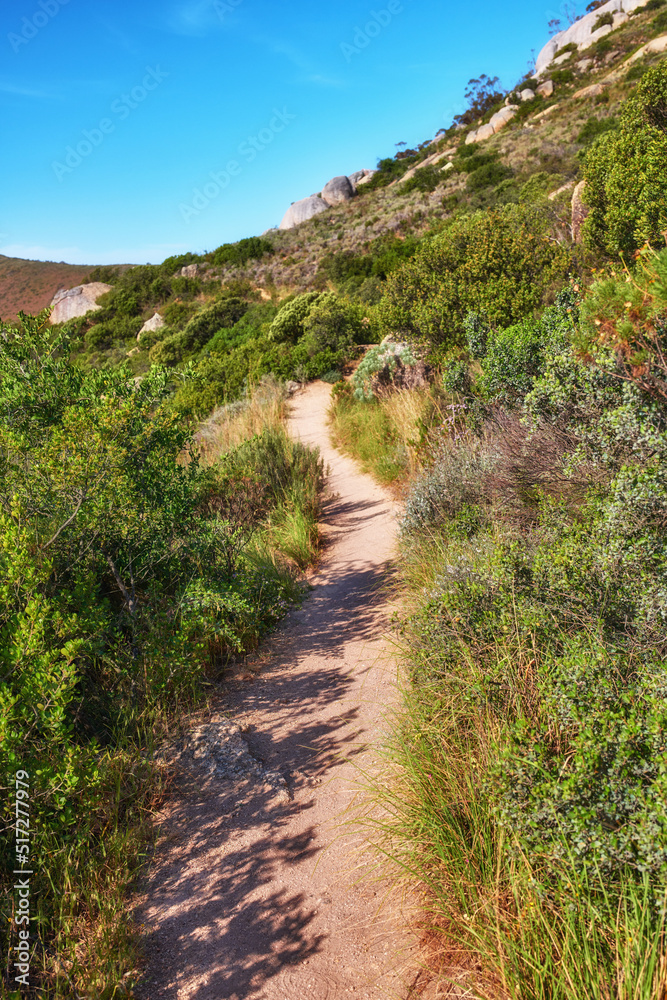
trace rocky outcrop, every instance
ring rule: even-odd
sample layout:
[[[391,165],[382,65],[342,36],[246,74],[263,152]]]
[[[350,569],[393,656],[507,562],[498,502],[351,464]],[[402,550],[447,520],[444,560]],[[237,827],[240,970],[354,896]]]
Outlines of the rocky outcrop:
[[[357,192],[358,187],[370,181],[377,172],[364,169],[354,172],[349,176],[341,175],[334,178],[327,183],[321,193],[312,195],[292,204],[286,213],[279,227],[282,231],[291,229],[336,205],[347,201],[353,198]]]
[[[96,311],[103,308],[97,304],[97,299],[105,293],[111,290],[112,286],[101,282],[91,282],[68,290],[62,289],[55,295],[51,303],[52,312],[50,318],[51,324],[57,324],[83,316],[90,312]]]
[[[572,198],[572,236],[575,243],[582,243],[582,227],[590,211],[587,205],[584,204],[583,195],[585,188],[585,181],[581,180],[575,187]]]
[[[480,128],[469,133],[466,137],[466,144],[482,141],[489,138],[498,132],[510,122],[518,110],[518,105],[508,105],[492,116],[488,124],[480,126]]]
[[[316,196],[303,199],[292,204],[285,214],[279,228],[281,230],[288,230],[293,228],[321,213],[325,212],[329,209],[329,205],[320,198]]]
[[[609,0],[595,10],[585,15],[565,30],[557,34],[543,47],[536,60],[536,72],[538,76],[543,74],[552,63],[560,58],[557,54],[564,46],[574,43],[579,50],[584,50],[625,21],[629,13],[645,5],[646,0]],[[613,26],[605,25],[593,31],[594,26],[602,14],[611,13],[614,18]]]
[[[554,93],[554,85],[553,80],[547,80],[538,85],[536,90],[536,94],[541,97],[545,99],[551,97]]]
[[[137,336],[137,341],[141,340],[143,334],[150,332],[154,332],[159,330],[166,326],[166,323],[163,317],[157,312],[151,318],[144,323]]]
[[[192,263],[194,264],[187,265],[181,268],[179,272],[179,276],[187,278],[194,278],[199,274],[200,266],[196,263]]]
[[[534,91],[529,88],[525,88],[519,93],[519,97],[522,102],[525,102],[534,100],[536,95]]]
[[[573,99],[580,99],[597,97],[603,94],[605,88],[603,83],[597,83],[581,89],[573,94]]]
[[[365,171],[365,175],[355,182],[355,189],[371,181],[373,177],[377,174],[377,170],[371,171]]]
[[[328,205],[332,207],[337,204],[350,200],[354,197],[355,191],[354,187],[350,180],[347,176],[342,175],[334,178],[326,184],[321,193],[321,197]]]

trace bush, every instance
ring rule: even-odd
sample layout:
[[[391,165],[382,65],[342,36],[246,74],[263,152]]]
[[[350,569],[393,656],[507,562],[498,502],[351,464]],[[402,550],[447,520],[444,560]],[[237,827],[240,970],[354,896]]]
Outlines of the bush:
[[[257,260],[274,252],[273,245],[267,240],[260,237],[252,237],[243,239],[236,243],[221,245],[207,257],[215,266],[234,265],[240,266],[251,260]]]
[[[577,142],[585,146],[589,146],[602,135],[617,128],[618,126],[618,120],[612,116],[605,118],[599,119],[591,115],[577,135]]]
[[[386,338],[381,344],[374,347],[368,351],[354,373],[352,381],[355,388],[356,399],[369,401],[374,397],[373,382],[374,376],[386,368],[391,372],[395,371],[399,364],[410,366],[417,364],[417,360],[408,345],[395,343]]]
[[[513,172],[510,167],[496,162],[492,162],[485,165],[481,166],[469,173],[466,187],[468,191],[475,192],[489,187],[493,187],[499,184],[503,181],[513,176]]]
[[[586,181],[585,199],[591,210],[584,226],[584,237],[589,246],[614,259],[621,256],[630,263],[633,254],[647,241],[656,247],[663,244],[663,234],[667,228],[667,178],[663,169],[667,150],[667,67],[661,65],[645,73],[634,94],[622,108],[618,129],[600,137],[587,155],[584,170]]]
[[[614,19],[611,11],[607,11],[598,16],[591,29],[592,34],[601,28],[608,25],[613,27],[613,23]]]
[[[560,284],[575,265],[571,251],[548,239],[548,227],[543,215],[530,207],[510,205],[495,211],[479,212],[470,217],[456,220],[442,233],[424,242],[414,259],[389,276],[386,293],[379,307],[379,314],[384,330],[427,341],[439,348],[464,342],[464,318],[471,310],[485,312],[493,325],[507,326],[529,314],[546,300],[555,285]]]
[[[402,195],[406,195],[414,191],[418,191],[426,193],[432,192],[447,179],[440,166],[429,165],[417,170],[413,177],[402,183],[399,190]]]
[[[364,327],[362,323],[362,317],[358,308],[347,304],[341,300],[333,293],[325,293],[313,304],[303,322],[303,335],[301,343],[311,358],[321,352],[326,350],[347,352],[353,344],[364,342]]]
[[[289,342],[293,343],[304,334],[304,322],[314,304],[319,300],[321,292],[310,292],[298,295],[288,300],[282,304],[277,315],[271,325],[268,335],[271,340],[278,343]]]

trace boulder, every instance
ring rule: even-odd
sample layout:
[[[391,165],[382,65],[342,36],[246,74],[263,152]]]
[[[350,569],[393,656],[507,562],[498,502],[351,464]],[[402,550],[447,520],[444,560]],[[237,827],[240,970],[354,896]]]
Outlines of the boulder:
[[[489,125],[493,127],[495,133],[499,131],[509,123],[515,115],[518,110],[518,105],[510,105],[503,108],[490,118]]]
[[[604,93],[605,88],[603,83],[598,83],[586,87],[574,93],[573,98],[576,99],[581,99],[597,97]]]
[[[285,384],[285,390],[290,396],[297,392],[301,387],[301,383],[292,380],[288,380]]]
[[[584,50],[613,29],[610,25],[605,25],[593,33],[593,27],[601,15],[608,12],[614,16],[614,27],[623,22],[622,14],[628,14],[645,5],[646,0],[608,0],[603,5],[580,18],[567,28],[557,34],[543,47],[536,60],[536,72],[538,76],[542,75],[557,55],[558,51],[566,45],[574,42],[580,50]]]
[[[144,323],[137,336],[137,341],[139,341],[144,333],[154,332],[163,328],[166,324],[164,319],[157,311],[151,318]]]
[[[200,268],[196,262],[192,264],[188,265],[181,268],[179,274],[181,277],[190,278],[194,278],[198,275]]]
[[[554,92],[554,84],[553,80],[549,79],[538,85],[536,92],[537,95],[543,98],[548,98],[552,96]]]
[[[560,104],[558,103],[547,108],[535,115],[529,120],[533,122],[540,120],[545,117],[549,115],[556,110],[560,108]]]
[[[593,65],[595,61],[590,58],[584,58],[576,63],[576,67],[581,73],[587,72]]]
[[[520,92],[519,96],[521,101],[525,102],[534,100],[536,95],[534,91],[529,88],[525,88]]]
[[[554,68],[560,66],[569,60],[571,56],[571,52],[567,52],[560,55],[553,59],[551,64]]]
[[[355,185],[358,189],[358,187],[371,181],[377,172],[378,171],[374,170],[366,173],[366,175],[358,180]]]
[[[293,203],[287,211],[279,227],[280,230],[290,230],[319,214],[328,211],[329,205],[320,198],[312,196]]]
[[[321,195],[324,202],[331,206],[350,200],[354,197],[355,191],[354,187],[350,180],[347,176],[337,176],[328,182],[323,189]]]
[[[585,181],[581,180],[576,186],[573,193],[571,206],[572,214],[572,236],[575,243],[582,243],[582,226],[589,213],[590,209],[583,202],[583,195],[585,188]]]
[[[363,169],[358,171],[351,173],[348,178],[353,187],[357,187],[355,186],[366,177],[372,173],[371,170]]]
[[[57,324],[85,315],[90,312],[96,311],[103,308],[96,304],[98,297],[111,290],[112,286],[101,282],[92,282],[69,289],[61,289],[54,297],[51,303],[52,312],[50,318],[51,324]]]

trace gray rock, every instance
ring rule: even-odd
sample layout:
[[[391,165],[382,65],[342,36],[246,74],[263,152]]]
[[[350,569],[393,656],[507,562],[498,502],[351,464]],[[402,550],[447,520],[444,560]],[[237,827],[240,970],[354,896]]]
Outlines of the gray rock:
[[[519,97],[522,102],[531,101],[535,99],[535,92],[529,88],[525,88],[520,92]]]
[[[290,396],[297,392],[301,388],[301,384],[297,382],[292,380],[288,380],[285,384],[285,390]]]
[[[293,203],[287,211],[279,227],[280,230],[289,230],[312,218],[318,214],[328,211],[329,207],[320,197],[310,197]]]
[[[144,333],[150,332],[154,332],[163,328],[166,324],[164,319],[157,311],[151,318],[144,323],[137,336],[137,341],[139,341]]]
[[[537,95],[543,98],[548,98],[552,96],[554,92],[554,85],[553,80],[546,80],[538,86],[536,91]]]
[[[573,43],[581,50],[586,48],[613,29],[607,24],[593,33],[593,27],[601,15],[608,12],[614,16],[614,28],[625,21],[621,14],[628,15],[636,9],[645,5],[646,0],[609,0],[601,6],[580,18],[567,28],[556,35],[543,47],[536,60],[536,75],[542,75],[553,61],[559,50],[568,44]]]
[[[371,173],[371,171],[364,169],[351,173],[348,178],[348,179],[354,187],[360,180],[366,176]]]
[[[188,265],[181,268],[179,273],[181,277],[190,278],[194,278],[198,275],[200,268],[196,262],[192,264]]]
[[[98,297],[111,290],[112,286],[101,282],[92,282],[88,284],[77,286],[71,289],[61,289],[54,297],[51,303],[52,312],[50,318],[50,324],[60,323],[85,315],[90,312],[96,311],[103,308],[96,304]]]
[[[583,195],[585,188],[585,181],[581,180],[575,187],[572,198],[572,235],[575,243],[582,243],[582,230],[583,224],[589,213],[590,209],[583,201]]]
[[[576,68],[582,73],[586,72],[593,66],[594,60],[589,58],[585,58],[576,62]]]
[[[432,380],[433,371],[425,362],[421,361],[407,365],[402,361],[401,356],[396,356],[393,366],[387,365],[371,377],[371,389],[374,395],[380,397],[385,396],[396,390],[414,390],[426,387]]]
[[[605,87],[603,83],[597,83],[586,87],[574,93],[573,98],[578,99],[590,98],[599,96],[604,93]]]
[[[372,170],[367,172],[365,176],[361,178],[356,182],[355,187],[359,187],[371,181],[377,172],[376,170]]]
[[[353,199],[355,191],[353,185],[347,176],[337,176],[328,182],[323,189],[321,194],[324,201],[331,206]]]

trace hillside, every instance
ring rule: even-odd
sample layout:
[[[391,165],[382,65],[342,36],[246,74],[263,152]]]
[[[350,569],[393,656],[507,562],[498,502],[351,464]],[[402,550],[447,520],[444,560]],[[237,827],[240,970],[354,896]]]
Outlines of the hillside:
[[[616,129],[619,109],[647,70],[661,61],[667,22],[662,0],[652,0],[629,16],[616,12],[616,0],[608,0],[589,29],[581,22],[591,34],[591,43],[558,45],[573,29],[556,36],[546,49],[555,53],[551,64],[542,52],[539,79],[528,74],[507,93],[489,76],[470,82],[467,109],[448,130],[378,161],[378,170],[350,196],[295,227],[227,244],[206,255],[186,254],[155,266],[138,267],[103,279],[116,282],[95,317],[74,323],[81,354],[93,367],[127,360],[138,375],[155,362],[177,368],[194,359],[199,387],[186,390],[187,404],[203,414],[225,399],[235,398],[250,379],[272,372],[283,378],[302,380],[337,371],[354,345],[380,339],[387,331],[378,310],[390,276],[430,238],[477,210],[503,211],[512,206],[541,220],[554,240],[574,253],[572,267],[585,281],[596,255],[574,249],[571,201],[587,152],[602,134]],[[325,319],[329,333],[306,345],[300,319],[288,337],[289,350],[276,340],[278,328],[272,326],[281,302],[290,294],[330,292],[329,306],[339,317]],[[12,306],[45,305],[57,285],[86,271],[52,274],[53,265],[28,264],[22,288],[31,286],[30,274],[38,274],[40,296],[33,286],[29,296],[13,292]],[[158,313],[152,329],[140,334],[143,324]],[[341,339],[339,333],[344,326],[350,335]]]
[[[63,262],[50,262],[27,260],[0,255],[0,316],[5,319],[14,319],[20,310],[31,313],[37,313],[50,304],[53,297],[59,289],[72,287],[82,282],[93,269],[92,266],[69,265]]]
[[[36,993],[54,1000],[321,996],[467,996],[479,1000],[666,1000],[667,982],[667,57],[667,0],[591,2],[587,14],[553,36],[528,74],[507,90],[486,74],[469,82],[465,109],[446,130],[379,160],[377,169],[334,178],[285,213],[282,228],[154,265],[96,268],[67,300],[71,320],[51,325],[29,316],[0,330],[0,637],[0,766],[9,794],[0,797],[0,943]],[[388,946],[403,918],[380,913],[381,899],[405,901],[420,948]],[[390,680],[400,659],[401,689],[394,713]],[[0,975],[0,997],[13,996],[10,966]],[[377,896],[360,903],[369,866]],[[146,892],[140,913],[128,902],[141,883]],[[29,815],[31,837],[18,836],[18,817]],[[340,851],[345,829],[361,850]]]

